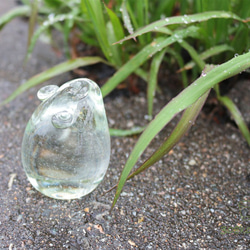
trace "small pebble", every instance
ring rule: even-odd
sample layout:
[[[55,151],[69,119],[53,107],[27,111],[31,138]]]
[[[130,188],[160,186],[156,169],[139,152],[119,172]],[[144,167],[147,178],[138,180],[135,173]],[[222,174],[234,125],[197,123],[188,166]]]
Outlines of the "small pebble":
[[[188,163],[188,165],[193,166],[197,164],[195,160],[193,159],[191,159]]]
[[[186,211],[184,210],[183,209],[180,213],[183,215],[186,215]]]

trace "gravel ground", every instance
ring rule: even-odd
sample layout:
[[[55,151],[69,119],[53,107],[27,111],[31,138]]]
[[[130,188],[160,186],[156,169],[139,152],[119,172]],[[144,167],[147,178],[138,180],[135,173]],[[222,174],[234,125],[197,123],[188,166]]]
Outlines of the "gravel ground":
[[[55,200],[44,196],[35,190],[29,183],[22,168],[20,154],[22,137],[27,122],[39,102],[36,97],[37,87],[26,92],[0,110],[1,123],[0,130],[0,187],[2,191],[0,197],[0,249],[197,249],[249,249],[250,237],[250,166],[249,148],[236,127],[231,124],[218,124],[202,113],[188,135],[171,151],[169,155],[148,170],[127,183],[113,212],[109,214],[114,192],[102,194],[117,182],[122,168],[138,137],[120,138],[113,136],[111,160],[105,179],[96,190],[82,199],[67,201]],[[18,86],[31,76],[63,60],[55,55],[49,46],[40,42],[36,48],[32,58],[24,68],[23,63],[27,41],[27,26],[24,20],[19,19],[12,22],[0,32],[0,100],[4,99]],[[122,96],[104,99],[110,126],[114,128],[128,128],[133,126],[146,124],[146,101],[144,93],[127,97]],[[146,151],[138,164],[148,157],[165,136],[172,130],[173,123],[167,128],[163,130]],[[240,102],[244,97],[243,110],[244,114],[250,114],[244,107],[249,107],[250,87],[245,87],[246,91],[242,92],[235,90],[234,97]],[[165,90],[154,105],[157,112],[171,97]],[[13,1],[1,1],[0,6],[0,16],[14,5]],[[69,79],[69,75],[63,75],[44,84],[61,83]],[[250,86],[247,80],[245,86]]]

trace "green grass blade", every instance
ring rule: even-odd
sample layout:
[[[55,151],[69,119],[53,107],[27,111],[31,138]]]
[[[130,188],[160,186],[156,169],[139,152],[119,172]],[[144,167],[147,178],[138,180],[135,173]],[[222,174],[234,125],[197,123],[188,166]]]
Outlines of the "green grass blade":
[[[137,169],[127,178],[130,179],[137,175],[158,161],[172,149],[188,131],[192,125],[193,125],[203,106],[207,98],[210,91],[209,89],[201,98],[200,98],[194,103],[185,110],[180,120],[175,128],[171,134],[154,153]]]
[[[191,105],[203,95],[211,88],[216,84],[228,78],[237,74],[250,67],[250,52],[245,54],[234,58],[227,62],[216,67],[207,73],[201,74],[203,75],[186,88],[176,97],[171,100],[158,114],[155,119],[151,121],[142,134],[137,142],[124,167],[119,181],[112,207],[114,206],[120,194],[129,174],[141,155],[153,139],[164,127],[174,116],[185,109]]]
[[[81,57],[83,58],[72,59],[65,62],[59,64],[47,70],[46,70],[39,74],[34,76],[31,78],[26,82],[17,88],[7,99],[0,103],[0,107],[1,106],[9,102],[25,91],[51,78],[79,67],[86,66],[94,64],[101,62],[106,63],[102,58],[98,57]]]
[[[117,40],[119,40],[123,38],[125,34],[124,35],[124,30],[120,21],[120,20],[116,14],[106,6],[105,7],[107,12],[109,16],[111,22],[113,26],[115,34]]]
[[[225,96],[217,96],[218,100],[229,110],[233,118],[240,130],[242,134],[246,140],[249,146],[250,146],[250,132],[248,128],[240,111],[234,103],[229,97]]]
[[[200,69],[201,70],[203,70],[205,66],[205,63],[195,49],[188,43],[184,40],[182,39],[178,39],[178,43],[186,50],[187,50],[192,59],[193,59]],[[164,28],[157,29],[160,30],[164,29],[164,33],[165,32],[169,33],[169,31],[171,35],[173,34],[172,31],[169,30],[164,27]]]
[[[149,23],[149,17],[148,13],[150,13],[149,10],[149,1],[151,0],[145,0],[147,1],[143,1],[145,2],[140,5],[144,5],[144,13],[142,22],[143,21],[144,21],[143,25],[144,24],[148,25]],[[142,9],[142,6],[140,6],[140,9]]]
[[[208,95],[210,91],[206,91],[208,92],[206,93],[193,104],[185,110],[182,116],[182,117],[175,128],[171,134],[154,153],[137,169],[131,174],[128,176],[127,180],[131,179],[132,178],[148,168],[158,161],[172,149],[187,132],[193,124],[195,121],[206,100]],[[112,190],[118,186],[116,185],[107,191],[108,192]]]
[[[117,85],[125,79],[133,72],[145,62],[149,59],[155,54],[161,50],[177,41],[179,39],[183,39],[188,36],[196,35],[197,34],[199,30],[197,27],[191,26],[187,28],[173,33],[173,35],[167,38],[160,37],[156,39],[150,44],[146,46],[131,59],[120,68],[106,83],[102,88],[102,92],[103,96],[105,96],[111,92]]]
[[[151,63],[151,65],[148,83],[147,90],[148,111],[148,114],[151,119],[153,112],[153,102],[155,94],[157,84],[158,72],[162,61],[166,51],[166,49],[163,50],[155,55]]]
[[[121,7],[122,17],[124,24],[125,28],[128,30],[129,34],[132,34],[134,31],[130,18],[130,17],[127,10],[126,4],[126,0],[123,0]]]
[[[148,78],[148,72],[145,72],[147,71],[141,68],[137,68],[135,71],[135,74],[141,78],[146,82],[147,82]]]
[[[124,136],[130,136],[138,134],[142,132],[146,128],[144,127],[134,127],[134,128],[126,130],[116,129],[114,129],[110,128],[109,131],[111,136],[115,136],[119,137]]]
[[[55,25],[56,23],[61,22],[67,20],[71,20],[72,18],[74,19],[75,17],[72,12],[68,14],[63,14],[55,16],[53,19],[49,19],[43,22],[43,23],[36,31],[32,37],[30,44],[28,48],[26,58],[28,58],[31,54],[37,41],[41,34],[42,33],[46,30],[51,26]]]
[[[117,42],[118,43],[122,42],[141,35],[145,33],[150,32],[165,26],[173,24],[189,24],[193,23],[206,21],[211,19],[222,18],[229,18],[237,20],[243,22],[241,18],[234,14],[230,12],[218,11],[211,11],[207,12],[204,12],[196,14],[191,15],[177,16],[171,17],[161,20],[152,23],[140,29],[132,34]]]
[[[124,3],[125,9],[126,7],[125,12],[121,12],[123,13],[123,16],[124,24],[127,25],[126,22],[130,25],[131,29],[132,30],[128,33],[133,34],[134,30],[133,32],[134,29],[138,29],[143,26],[147,24],[146,16],[145,18],[144,15],[144,9],[148,8],[147,7],[147,1],[149,0],[144,0],[142,1],[134,1],[132,4],[132,1],[126,1],[126,6]],[[150,42],[150,35],[149,33],[145,35],[147,36],[142,36],[138,37],[138,45],[139,43],[142,47],[144,46]],[[125,1],[123,0],[123,4]],[[148,17],[148,13],[147,16]]]
[[[233,51],[233,48],[230,46],[226,44],[222,44],[224,45],[220,45],[212,47],[209,49],[205,51],[199,55],[202,60],[205,60],[215,55],[217,55],[223,52],[228,51]],[[182,72],[182,71],[191,69],[195,66],[195,62],[193,61],[191,61],[188,63],[183,67],[179,70],[178,71],[178,72]]]
[[[38,0],[34,0],[31,5],[32,9],[31,14],[29,20],[28,38],[28,42],[27,47],[29,47],[34,31],[37,17],[38,11]]]
[[[29,16],[31,12],[31,10],[30,6],[20,6],[22,7],[17,7],[11,10],[2,16],[0,18],[0,30],[8,23],[15,18],[21,16]]]
[[[158,32],[168,35],[172,35],[173,32],[171,32],[173,31],[166,27],[161,27],[159,28],[155,28],[154,32]]]
[[[204,61],[193,47],[186,42],[187,41],[181,40],[183,41],[179,41],[179,43],[184,49],[188,51],[189,54],[193,60],[197,65],[201,71],[203,70],[205,66],[205,62]]]
[[[121,46],[115,45],[113,46],[111,46],[110,49],[112,52],[112,61],[115,68],[120,68],[122,65],[122,53]],[[115,30],[115,29],[110,21],[108,21],[106,27],[108,40],[111,45],[116,39]]]
[[[109,17],[110,21],[107,25],[107,31],[109,39],[109,44],[113,44],[114,42],[123,38],[124,36],[124,30],[119,18],[118,17],[115,13],[106,6],[105,7]],[[111,48],[113,55],[116,68],[120,68],[122,65],[123,61],[127,61],[128,57],[128,55],[127,53],[123,53],[122,48],[120,45],[115,45],[117,46],[111,46]]]
[[[105,20],[104,15],[102,3],[100,0],[94,0],[96,1],[90,0],[83,0],[84,4],[85,2],[85,7],[87,8],[90,19],[93,24],[93,27],[95,31],[97,39],[101,48],[103,53],[108,60],[108,61],[113,62],[113,57],[112,53],[108,39]]]

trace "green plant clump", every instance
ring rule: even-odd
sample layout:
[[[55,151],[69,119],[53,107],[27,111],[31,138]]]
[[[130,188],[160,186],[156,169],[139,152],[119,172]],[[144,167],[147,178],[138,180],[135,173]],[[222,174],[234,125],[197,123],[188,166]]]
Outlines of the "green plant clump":
[[[133,150],[121,174],[113,204],[114,206],[127,179],[131,178],[152,165],[167,153],[181,138],[188,130],[195,120],[207,98],[211,88],[214,88],[218,99],[231,113],[248,144],[250,145],[250,133],[238,108],[227,96],[221,96],[219,82],[238,74],[250,67],[250,36],[249,21],[250,14],[249,1],[220,0],[175,1],[171,0],[161,1],[137,0],[72,0],[68,1],[58,0],[23,0],[23,6],[17,7],[0,18],[0,29],[13,19],[19,16],[29,16],[29,30],[27,58],[30,56],[37,41],[43,33],[52,38],[52,30],[57,29],[63,35],[64,43],[64,51],[68,58],[65,62],[59,64],[31,78],[11,94],[1,105],[5,104],[13,99],[26,90],[62,73],[84,66],[103,63],[113,67],[116,71],[102,87],[103,96],[107,95],[129,76],[135,74],[147,83],[148,116],[153,118],[153,101],[157,87],[158,73],[161,65],[172,68],[175,63],[179,66],[184,89],[180,94],[169,102],[152,120],[146,128],[135,128],[129,131],[111,130],[111,134],[124,136],[143,132]],[[149,159],[131,174],[130,174],[137,161],[151,141],[174,116],[184,110],[182,117],[170,136],[162,144]],[[74,39],[99,49],[99,56],[78,57],[69,52],[75,49]],[[187,62],[182,57],[183,50],[189,54],[191,61]],[[37,23],[39,28],[34,30]],[[191,69],[191,74],[186,73]],[[194,82],[190,85],[190,79]]]

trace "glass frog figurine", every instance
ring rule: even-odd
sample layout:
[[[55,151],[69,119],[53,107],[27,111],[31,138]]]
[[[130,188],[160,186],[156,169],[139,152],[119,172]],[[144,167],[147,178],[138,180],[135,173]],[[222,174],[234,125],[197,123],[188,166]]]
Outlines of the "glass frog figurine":
[[[29,180],[35,189],[47,196],[58,199],[72,199],[79,198],[86,195],[95,189],[104,177],[109,164],[110,154],[110,135],[101,92],[96,83],[86,78],[82,78],[65,83],[60,88],[55,85],[49,85],[42,88],[38,91],[38,97],[42,102],[34,112],[27,125],[24,135],[22,145],[22,161],[24,169]]]

